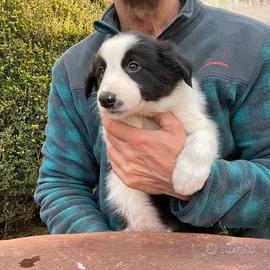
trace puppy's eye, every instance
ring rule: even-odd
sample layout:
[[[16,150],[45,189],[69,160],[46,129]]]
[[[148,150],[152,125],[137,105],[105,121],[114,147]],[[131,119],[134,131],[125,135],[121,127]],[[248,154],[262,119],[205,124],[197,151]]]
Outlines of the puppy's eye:
[[[128,66],[128,70],[126,70],[130,73],[138,72],[141,68],[141,66],[135,62],[133,61],[129,63]]]
[[[105,72],[104,67],[100,67],[99,70],[99,77],[102,78],[103,78]]]

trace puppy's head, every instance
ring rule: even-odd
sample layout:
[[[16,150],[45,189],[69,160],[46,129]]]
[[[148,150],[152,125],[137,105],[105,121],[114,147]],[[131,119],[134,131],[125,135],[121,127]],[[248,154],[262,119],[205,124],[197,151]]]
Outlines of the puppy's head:
[[[91,69],[86,79],[86,97],[89,97],[94,86],[97,90],[98,105],[101,112],[109,114],[111,117],[119,119],[128,115],[135,114],[147,114],[151,113],[149,108],[161,106],[164,104],[173,103],[173,92],[179,91],[178,86],[180,82],[191,86],[191,64],[180,55],[176,51],[171,42],[153,39],[141,34],[131,33],[121,33],[104,42],[97,53]],[[171,96],[171,101],[162,103],[162,101],[170,99]],[[164,110],[159,107],[159,111]]]

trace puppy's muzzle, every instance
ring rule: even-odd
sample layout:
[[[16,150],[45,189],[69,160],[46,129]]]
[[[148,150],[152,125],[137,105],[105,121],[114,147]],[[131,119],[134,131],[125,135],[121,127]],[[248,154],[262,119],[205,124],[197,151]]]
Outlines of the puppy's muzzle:
[[[118,108],[122,105],[123,105],[123,102],[118,100],[116,95],[114,93],[110,92],[102,92],[104,93],[100,94],[99,99],[98,97],[101,106],[107,109],[112,109],[114,110]]]
[[[114,107],[116,103],[117,99],[116,100],[116,95],[113,93],[109,92],[105,92],[99,96],[99,101],[102,107],[106,108],[107,109]]]

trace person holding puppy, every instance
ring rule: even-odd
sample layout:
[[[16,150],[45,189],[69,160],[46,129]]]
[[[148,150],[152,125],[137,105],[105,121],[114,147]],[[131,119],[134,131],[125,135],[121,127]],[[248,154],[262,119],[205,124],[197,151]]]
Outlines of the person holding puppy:
[[[219,159],[214,162],[209,177],[201,190],[190,196],[175,193],[172,184],[172,174],[176,160],[184,145],[187,137],[180,122],[170,113],[157,114],[154,119],[160,128],[150,138],[145,130],[133,128],[118,121],[107,118],[103,119],[110,147],[108,152],[113,170],[127,186],[151,194],[162,194],[170,196],[171,210],[181,223],[197,232],[199,228],[211,228],[214,233],[223,233],[231,235],[270,238],[270,58],[270,27],[255,21],[220,10],[207,7],[198,0],[179,1],[175,0],[164,1],[156,0],[143,1],[125,0],[115,0],[113,5],[105,14],[102,20],[106,24],[123,32],[132,31],[141,32],[158,39],[169,40],[175,43],[179,52],[193,63],[193,72],[206,97],[210,117],[215,121],[220,133]],[[110,33],[108,29],[102,33],[94,33],[67,51],[62,57],[57,60],[53,70],[53,80],[49,99],[48,122],[46,130],[46,141],[43,147],[43,158],[35,199],[41,205],[41,217],[51,233],[73,233],[117,230],[121,221],[114,215],[105,199],[105,181],[107,169],[107,161],[106,150],[102,141],[101,121],[95,109],[93,97],[86,101],[84,93],[84,76],[95,53]]]

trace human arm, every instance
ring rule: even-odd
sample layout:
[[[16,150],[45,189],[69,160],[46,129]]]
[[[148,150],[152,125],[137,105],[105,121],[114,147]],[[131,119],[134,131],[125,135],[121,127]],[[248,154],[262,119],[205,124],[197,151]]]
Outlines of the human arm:
[[[189,223],[196,226],[212,226],[219,223],[221,227],[225,227],[233,229],[248,228],[253,229],[270,227],[270,130],[270,42],[263,48],[261,56],[255,68],[254,78],[247,87],[246,91],[240,99],[235,103],[231,112],[230,126],[236,147],[239,154],[239,158],[235,160],[230,160],[220,159],[214,162],[210,175],[202,190],[195,194],[189,204],[183,206],[181,201],[172,199],[172,209],[174,214],[183,222]]]
[[[90,139],[86,131],[85,126],[77,109],[74,98],[61,69],[59,61],[57,61],[53,69],[53,76],[49,98],[48,113],[48,123],[46,129],[46,141],[42,149],[43,159],[38,182],[38,186],[35,193],[35,200],[41,207],[40,215],[43,221],[47,224],[49,232],[54,233],[73,233],[99,231],[104,231],[109,230],[108,226],[103,215],[98,208],[97,201],[92,191],[98,182],[98,175],[97,166],[93,154]],[[85,98],[82,90],[81,99]]]

